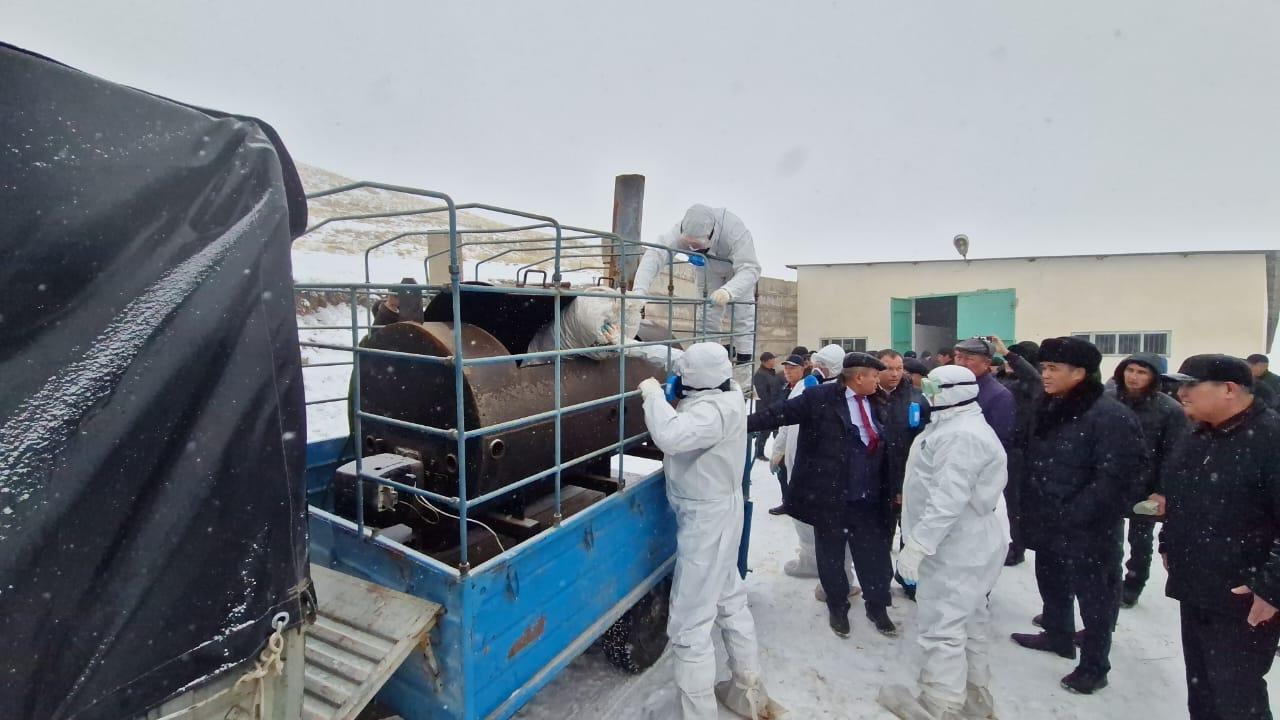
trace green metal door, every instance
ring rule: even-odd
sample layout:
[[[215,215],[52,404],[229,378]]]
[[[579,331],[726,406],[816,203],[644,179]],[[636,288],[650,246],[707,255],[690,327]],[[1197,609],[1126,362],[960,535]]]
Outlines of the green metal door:
[[[901,353],[912,349],[914,320],[913,315],[913,303],[912,299],[891,298],[891,345],[893,349]]]
[[[957,296],[957,339],[963,339],[976,336],[995,335],[1009,343],[1015,339],[1015,319],[1016,299],[1015,290],[1009,289],[961,294]]]

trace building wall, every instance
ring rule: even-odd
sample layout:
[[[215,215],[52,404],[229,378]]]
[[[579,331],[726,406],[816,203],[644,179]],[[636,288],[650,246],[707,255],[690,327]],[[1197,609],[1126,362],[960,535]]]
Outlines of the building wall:
[[[783,357],[796,345],[797,311],[796,282],[764,277],[758,282],[757,319],[757,356],[766,350]],[[676,266],[673,284],[675,297],[690,298],[697,296],[692,267],[686,264]],[[675,333],[677,337],[688,337],[692,335],[692,307],[676,305],[673,312]],[[654,302],[646,305],[646,316],[665,325],[667,315],[667,304]],[[665,281],[654,282],[653,293],[665,295]]]
[[[1119,331],[1171,331],[1170,365],[1176,367],[1186,356],[1213,351],[1242,355],[1266,350],[1267,283],[1265,253],[1254,254],[1117,256],[818,266],[798,267],[798,342],[812,346],[822,337],[866,337],[871,348],[890,347],[890,299],[1012,288],[1016,291],[1015,338],[1036,340],[1078,332]],[[1109,355],[1104,362],[1104,372],[1110,372],[1121,358]]]

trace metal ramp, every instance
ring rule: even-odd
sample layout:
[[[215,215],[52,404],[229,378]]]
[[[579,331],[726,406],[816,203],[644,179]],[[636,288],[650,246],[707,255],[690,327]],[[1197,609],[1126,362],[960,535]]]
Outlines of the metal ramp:
[[[305,675],[302,715],[303,720],[353,720],[415,648],[423,646],[430,654],[429,633],[443,609],[440,605],[312,564],[311,576],[315,586],[319,605],[316,622],[306,628]]]

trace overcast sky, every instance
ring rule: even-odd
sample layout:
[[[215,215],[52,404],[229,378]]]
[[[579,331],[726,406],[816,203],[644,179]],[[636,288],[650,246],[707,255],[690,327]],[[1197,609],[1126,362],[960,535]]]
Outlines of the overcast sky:
[[[787,277],[786,263],[951,257],[951,236],[962,231],[972,237],[972,257],[1164,250],[1276,248],[1280,218],[1280,2],[1185,0],[1034,2],[563,2],[261,2],[5,0],[2,38],[98,75],[193,103],[261,117],[276,126],[297,159],[347,175],[442,190],[462,201],[486,201],[551,214],[566,222],[608,227],[614,175],[630,171],[647,175],[645,239],[671,226],[693,202],[729,207],[751,227],[766,273]]]

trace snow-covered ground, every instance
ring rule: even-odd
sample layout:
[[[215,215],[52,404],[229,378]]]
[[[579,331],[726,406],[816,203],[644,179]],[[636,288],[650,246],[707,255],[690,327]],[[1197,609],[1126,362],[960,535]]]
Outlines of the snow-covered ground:
[[[790,578],[781,571],[784,562],[794,556],[795,534],[789,518],[770,516],[765,510],[779,503],[780,489],[764,463],[757,463],[752,473],[755,508],[752,527],[748,586],[771,693],[789,709],[794,720],[879,718],[889,720],[894,717],[874,703],[877,690],[890,674],[901,671],[899,642],[878,635],[863,616],[861,602],[856,600],[851,613],[853,632],[849,639],[839,639],[827,627],[825,606],[814,599],[815,581]],[[1029,620],[1041,610],[1031,560],[1004,571],[992,598],[994,618],[993,689],[1001,719],[1157,720],[1186,717],[1186,693],[1177,604],[1163,595],[1165,574],[1157,559],[1150,583],[1136,608],[1121,611],[1111,657],[1110,686],[1093,696],[1072,695],[1059,687],[1058,680],[1072,670],[1074,662],[1015,646],[1008,633],[1035,631]],[[670,653],[643,675],[627,676],[614,669],[596,648],[577,659],[517,716],[523,720],[627,720],[640,717],[641,709],[654,695],[671,691]],[[890,616],[909,627],[914,621],[914,604],[897,594]],[[1273,712],[1280,713],[1280,668],[1270,673]],[[721,678],[728,676],[722,647],[718,645]],[[722,709],[721,718],[736,717]]]

